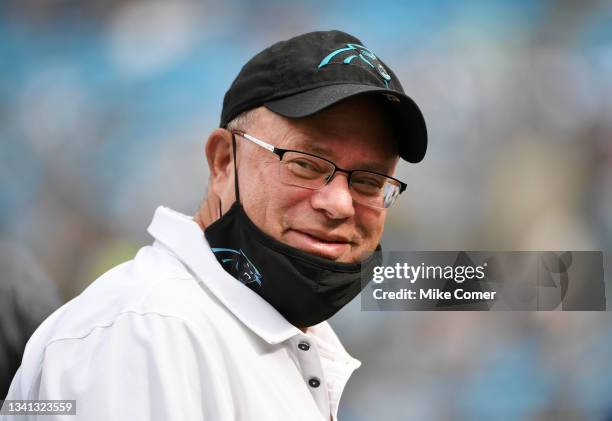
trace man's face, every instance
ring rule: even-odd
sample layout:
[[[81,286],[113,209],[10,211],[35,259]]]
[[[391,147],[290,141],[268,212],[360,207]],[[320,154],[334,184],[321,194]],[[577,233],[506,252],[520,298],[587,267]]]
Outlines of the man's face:
[[[362,261],[364,252],[374,250],[380,241],[383,232],[386,210],[372,208],[352,201],[346,173],[336,173],[332,181],[320,189],[314,190],[282,184],[279,178],[279,159],[277,155],[237,136],[238,152],[238,176],[241,202],[250,219],[263,231],[279,241],[307,252],[340,262],[353,262]],[[367,169],[393,176],[398,159],[395,142],[380,110],[371,99],[353,97],[311,117],[300,119],[286,119],[262,107],[256,111],[257,118],[248,127],[240,128],[253,136],[281,148],[310,152],[330,160],[343,169]]]

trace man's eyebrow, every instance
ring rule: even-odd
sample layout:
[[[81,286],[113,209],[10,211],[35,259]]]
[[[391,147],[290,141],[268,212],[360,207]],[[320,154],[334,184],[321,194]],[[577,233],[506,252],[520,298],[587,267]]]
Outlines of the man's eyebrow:
[[[391,175],[388,170],[387,170],[381,165],[376,165],[375,163],[367,162],[369,163],[360,164],[351,169],[359,170],[363,170],[370,171],[381,174],[386,175]]]
[[[299,151],[315,154],[328,159],[333,160],[333,155],[330,148],[317,142],[310,138],[305,138],[295,141],[288,145],[286,144],[279,146],[283,149]]]
[[[319,145],[315,144],[314,145],[310,144],[304,144],[300,146],[302,151],[318,155],[325,158],[333,160],[333,155],[330,149],[324,146]]]

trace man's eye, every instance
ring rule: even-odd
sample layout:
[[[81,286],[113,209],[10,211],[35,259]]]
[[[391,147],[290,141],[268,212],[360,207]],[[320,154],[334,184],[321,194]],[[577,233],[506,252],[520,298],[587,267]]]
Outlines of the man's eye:
[[[314,171],[318,171],[319,170],[318,166],[314,163],[310,161],[302,159],[298,159],[293,161],[292,162],[302,168],[308,170]]]
[[[374,177],[360,177],[351,180],[351,186],[355,191],[364,195],[371,196],[379,196],[383,190],[384,185],[384,181]]]
[[[374,178],[360,178],[352,180],[352,183],[355,184],[366,187],[371,188],[375,188],[379,189],[383,187],[384,183],[384,182],[378,179]]]
[[[288,163],[290,169],[295,172],[302,174],[308,173],[309,174],[321,174],[326,171],[322,167],[315,162],[305,159],[295,159]]]

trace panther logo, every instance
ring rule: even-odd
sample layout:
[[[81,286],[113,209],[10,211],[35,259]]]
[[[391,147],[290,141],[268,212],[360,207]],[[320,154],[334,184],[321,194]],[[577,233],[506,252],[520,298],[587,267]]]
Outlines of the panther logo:
[[[360,63],[374,69],[380,77],[382,77],[385,87],[388,88],[388,82],[391,78],[387,71],[373,52],[366,47],[358,44],[347,43],[346,47],[338,49],[330,53],[322,60],[318,66],[319,69],[324,67],[332,63],[339,63],[339,61],[332,61],[338,57],[338,59],[345,57],[341,62],[343,64],[351,64],[355,59]]]
[[[212,248],[213,253],[225,270],[241,282],[246,285],[251,283],[255,283],[261,287],[263,279],[260,272],[244,253],[241,249],[237,250],[228,248]]]

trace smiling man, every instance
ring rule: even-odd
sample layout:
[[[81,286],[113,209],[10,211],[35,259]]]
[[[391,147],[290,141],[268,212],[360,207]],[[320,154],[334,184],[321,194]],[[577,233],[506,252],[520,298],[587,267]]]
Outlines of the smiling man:
[[[207,137],[206,153],[210,174],[207,196],[193,218],[160,206],[149,228],[155,244],[141,249],[134,259],[107,272],[80,295],[49,317],[32,337],[7,399],[75,399],[78,419],[91,420],[323,420],[336,419],[340,396],[350,375],[361,364],[347,353],[326,321],[361,291],[361,269],[377,263],[374,251],[380,248],[386,213],[406,186],[393,175],[399,158],[418,163],[425,154],[427,139],[424,120],[416,104],[405,94],[394,73],[355,37],[338,31],[308,33],[271,46],[252,58],[242,69],[225,96],[220,126]]]

